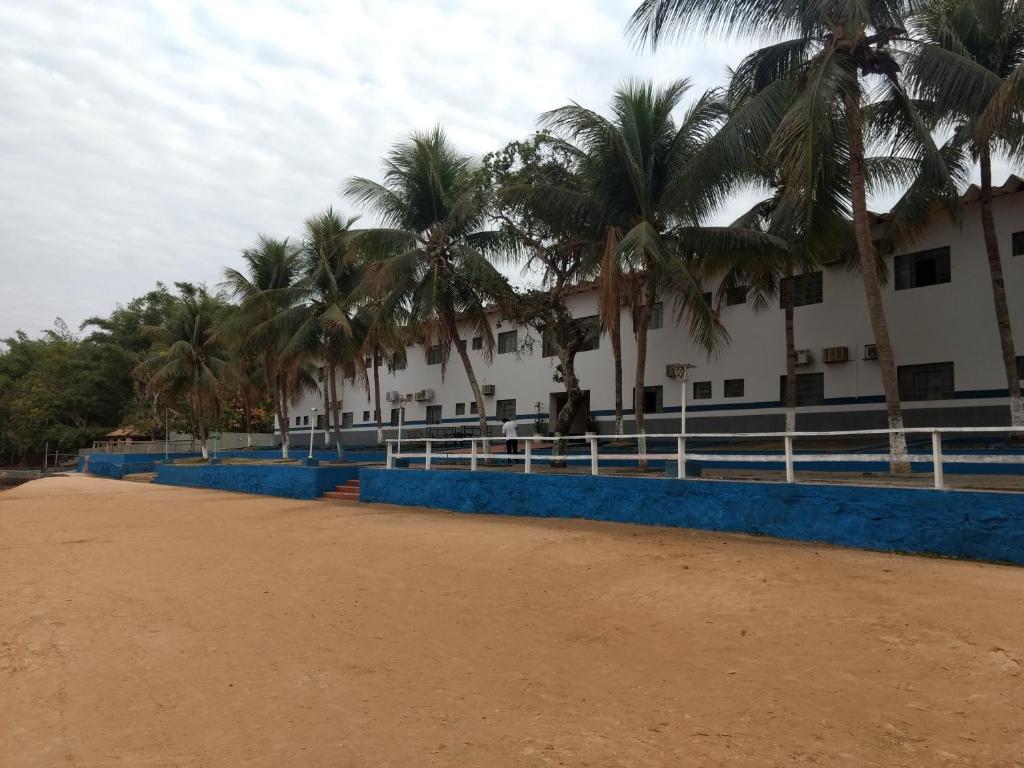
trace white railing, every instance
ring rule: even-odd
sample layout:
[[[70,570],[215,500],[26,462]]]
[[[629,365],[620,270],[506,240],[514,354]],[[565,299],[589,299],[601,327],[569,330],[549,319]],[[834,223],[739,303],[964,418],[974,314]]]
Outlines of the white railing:
[[[882,429],[839,431],[795,432],[715,433],[519,437],[517,441],[525,447],[520,454],[492,453],[487,445],[506,443],[505,437],[469,437],[405,439],[406,448],[410,442],[424,446],[422,451],[404,450],[400,440],[387,439],[387,469],[394,469],[398,460],[422,459],[427,470],[437,460],[469,460],[469,471],[477,471],[481,459],[496,458],[523,463],[524,473],[531,474],[534,462],[589,462],[591,475],[598,476],[601,461],[629,461],[668,460],[677,462],[677,477],[684,480],[687,461],[701,461],[743,464],[765,462],[784,463],[786,482],[795,483],[795,465],[799,463],[826,462],[931,464],[935,489],[945,488],[943,464],[1024,464],[1024,454],[948,454],[943,452],[943,435],[973,434],[1007,434],[1024,436],[1020,431],[1007,427],[958,427],[954,428],[907,428],[901,431],[907,435],[930,435],[930,450],[926,453],[909,451],[901,457],[887,453],[797,453],[794,449],[795,440],[805,438],[887,437],[896,430]],[[687,451],[687,439],[719,440],[780,439],[784,442],[781,453],[712,453]],[[558,440],[578,444],[585,442],[590,450],[586,453],[536,453],[536,445],[553,446]],[[599,452],[600,441],[635,441],[638,453]],[[650,440],[675,441],[676,451],[669,453],[647,452],[646,445]],[[436,444],[468,444],[468,451],[436,451]]]

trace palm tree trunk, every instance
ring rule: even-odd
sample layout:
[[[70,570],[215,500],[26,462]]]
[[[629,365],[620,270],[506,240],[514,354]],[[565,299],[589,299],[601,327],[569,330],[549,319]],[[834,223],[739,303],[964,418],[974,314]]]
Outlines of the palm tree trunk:
[[[615,398],[615,434],[620,436],[624,434],[623,403],[623,382],[621,336],[621,309],[616,306],[609,330],[613,354]]]
[[[647,353],[648,329],[652,311],[651,302],[644,299],[635,316],[636,327],[634,329],[637,345],[634,397],[634,411],[636,427],[636,432],[643,447],[642,453],[646,453],[644,399],[645,381],[645,373]],[[646,469],[647,461],[642,460],[638,463],[641,469]],[[648,297],[653,297],[653,293],[648,293]]]
[[[330,428],[331,412],[332,401],[329,383],[329,375],[328,371],[329,365],[325,361],[325,365],[323,368],[322,383],[324,406],[323,412],[324,444],[325,449],[329,443],[328,436]]]
[[[251,406],[251,398],[246,390],[243,386],[240,390],[240,395],[242,400],[243,416],[243,421],[247,436],[247,448],[252,448]]]
[[[1010,320],[997,235],[992,207],[992,183],[991,150],[989,142],[983,142],[980,147],[981,187],[980,202],[983,230],[989,266],[994,306],[1002,356],[1008,387],[1011,427],[1024,430],[1024,402],[1017,370],[1015,347]]]
[[[329,381],[331,396],[333,407],[333,423],[332,427],[334,440],[337,451],[338,460],[342,460],[344,456],[344,452],[343,439],[341,429],[341,401],[337,393],[337,376],[335,366],[331,365],[329,373]]]
[[[796,428],[796,366],[797,358],[794,327],[794,314],[793,265],[791,261],[787,260],[786,267],[786,274],[782,284],[782,298],[784,307],[785,323],[786,367],[786,390],[785,403],[786,407],[785,426],[785,432],[794,432]]]
[[[861,108],[857,94],[849,94],[845,99],[847,112],[850,153],[849,162],[853,220],[868,311],[878,355],[889,429],[890,467],[891,472],[910,472],[910,466],[907,460],[906,436],[899,396],[896,364],[881,294],[876,252],[872,240],[866,197],[865,157]]]
[[[464,343],[460,336],[454,312],[446,309],[443,313],[443,319],[453,343],[457,350],[463,365],[477,405],[481,437],[489,437],[487,418],[483,396]],[[491,445],[488,441],[485,445],[485,462],[491,464]]]
[[[289,454],[290,446],[289,414],[287,398],[278,387],[277,401],[277,405],[281,427],[282,437],[282,458],[286,459],[290,458]]]
[[[567,396],[566,402],[556,415],[553,432],[564,436],[568,435],[584,398],[575,369],[574,358],[576,352],[570,352],[559,346],[558,354],[562,370],[562,377]],[[566,453],[567,443],[564,439],[555,442],[552,448],[552,456],[564,457]],[[564,467],[565,463],[564,459],[552,462],[551,466]]]
[[[377,431],[377,445],[380,446],[384,444],[380,391],[379,364],[378,351],[374,349],[373,354],[374,401],[374,415]]]

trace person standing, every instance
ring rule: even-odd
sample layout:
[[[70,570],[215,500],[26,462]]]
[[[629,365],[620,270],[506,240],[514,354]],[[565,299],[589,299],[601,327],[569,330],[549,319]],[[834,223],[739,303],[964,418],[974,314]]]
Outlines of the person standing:
[[[518,454],[518,441],[517,428],[515,423],[506,417],[503,419],[502,432],[505,438],[506,453],[509,457],[507,461],[512,465],[512,460],[511,456]]]

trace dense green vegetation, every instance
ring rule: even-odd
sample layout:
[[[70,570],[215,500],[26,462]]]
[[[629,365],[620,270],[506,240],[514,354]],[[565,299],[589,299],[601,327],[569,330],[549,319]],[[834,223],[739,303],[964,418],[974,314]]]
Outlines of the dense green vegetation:
[[[719,32],[775,38],[740,62],[722,87],[691,96],[685,78],[662,85],[628,81],[612,93],[607,111],[572,103],[539,117],[539,132],[479,159],[461,154],[440,126],[398,143],[383,160],[382,180],[351,178],[344,185],[346,199],[372,216],[374,227],[329,209],[308,218],[297,241],[261,235],[243,254],[243,268],[226,270],[220,293],[189,284],[158,288],[101,318],[89,318],[76,336],[62,324],[35,340],[18,333],[0,353],[0,463],[36,457],[44,443],[69,452],[120,424],[159,437],[165,413],[174,413],[172,426],[206,440],[212,429],[266,430],[276,415],[288,456],[290,409],[305,392],[322,391],[324,422],[340,455],[343,445],[340,415],[346,386],[370,391],[381,434],[380,371],[403,366],[407,349],[416,343],[445,366],[454,351],[469,381],[485,429],[484,403],[463,334],[467,327],[486,356],[496,345],[485,311],[492,304],[539,334],[559,359],[556,376],[568,393],[564,408],[549,420],[564,432],[584,402],[573,359],[591,331],[573,319],[564,301],[573,284],[595,280],[600,294],[600,326],[612,341],[618,430],[623,428],[620,314],[630,312],[638,331],[633,411],[642,430],[646,329],[656,302],[671,305],[694,341],[713,353],[729,345],[716,309],[728,291],[748,290],[758,308],[780,295],[786,312],[789,425],[795,420],[792,278],[841,253],[861,275],[882,373],[896,469],[906,449],[894,351],[880,293],[886,272],[877,241],[907,242],[936,214],[961,218],[960,197],[973,164],[981,168],[981,216],[1013,423],[1024,428],[1024,412],[991,201],[993,154],[1020,163],[1024,148],[1024,0],[643,0],[628,25],[637,43],[657,46],[685,34]],[[740,188],[763,189],[765,199],[728,227],[711,225],[722,205]],[[866,200],[874,189],[903,193],[881,232],[873,231]],[[525,262],[541,270],[542,289],[515,292],[499,267]],[[708,300],[704,285],[723,276],[718,296]]]

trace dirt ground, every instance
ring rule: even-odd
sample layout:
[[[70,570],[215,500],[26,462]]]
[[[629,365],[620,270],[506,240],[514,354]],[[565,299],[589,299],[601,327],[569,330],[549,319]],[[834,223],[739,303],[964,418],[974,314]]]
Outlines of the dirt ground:
[[[271,499],[73,476],[36,481],[0,494],[0,766],[245,766],[335,768],[446,766],[857,766],[1024,766],[1024,569],[794,544],[758,538],[577,521],[545,521]]]

